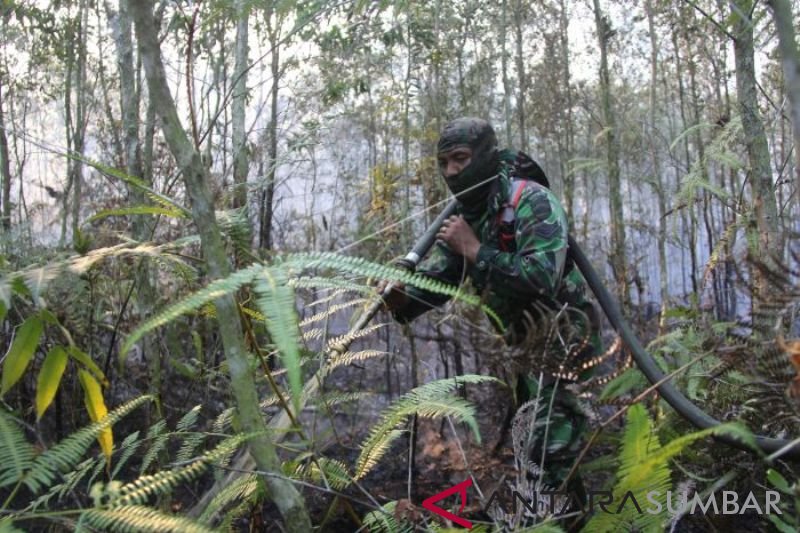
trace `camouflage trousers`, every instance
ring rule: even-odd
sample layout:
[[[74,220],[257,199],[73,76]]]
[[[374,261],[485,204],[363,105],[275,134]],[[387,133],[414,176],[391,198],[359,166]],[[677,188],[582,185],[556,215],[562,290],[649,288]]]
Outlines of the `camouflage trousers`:
[[[535,471],[543,484],[554,490],[558,490],[568,475],[584,443],[587,426],[587,420],[574,394],[565,387],[566,383],[545,377],[540,383],[538,376],[528,375],[519,375],[517,381],[516,391],[519,408],[517,416],[535,417],[535,422],[527,427],[525,436],[527,457],[531,465],[529,472]],[[566,490],[573,493],[581,499],[585,496],[582,482],[578,476],[574,475],[567,484]],[[525,407],[526,402],[535,402],[529,404]]]

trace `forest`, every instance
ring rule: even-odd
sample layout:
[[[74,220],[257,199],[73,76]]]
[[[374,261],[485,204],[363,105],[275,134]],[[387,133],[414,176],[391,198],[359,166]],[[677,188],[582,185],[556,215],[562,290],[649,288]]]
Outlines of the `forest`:
[[[796,0],[418,0],[176,0],[2,0],[0,14],[0,531],[137,531],[433,532],[800,531],[800,145],[800,3]],[[485,158],[492,166],[477,187],[481,219],[454,185]],[[488,124],[497,145],[465,137],[443,149],[456,124]]]

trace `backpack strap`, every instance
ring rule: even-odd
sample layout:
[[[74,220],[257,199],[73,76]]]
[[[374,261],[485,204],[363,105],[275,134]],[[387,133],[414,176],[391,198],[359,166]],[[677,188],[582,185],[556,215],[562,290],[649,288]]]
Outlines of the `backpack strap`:
[[[509,251],[514,240],[515,236],[514,232],[515,210],[518,205],[528,180],[520,179],[513,179],[509,193],[509,197],[503,205],[498,215],[497,222],[500,229],[500,247],[501,251]]]

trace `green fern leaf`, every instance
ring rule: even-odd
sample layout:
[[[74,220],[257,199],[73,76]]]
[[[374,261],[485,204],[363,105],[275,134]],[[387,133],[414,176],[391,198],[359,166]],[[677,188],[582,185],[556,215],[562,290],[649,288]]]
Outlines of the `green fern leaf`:
[[[457,420],[467,423],[472,429],[479,443],[480,436],[472,404],[458,397],[452,397],[452,391],[461,385],[500,381],[494,377],[475,375],[464,375],[457,378],[451,378],[435,381],[421,386],[405,394],[385,411],[379,423],[375,425],[361,447],[361,452],[356,462],[355,478],[360,479],[372,469],[389,448],[390,443],[402,434],[396,427],[410,415],[416,413],[421,416],[429,418],[444,416],[452,416]]]
[[[256,474],[246,474],[238,478],[230,484],[224,487],[212,500],[203,512],[199,518],[200,522],[209,524],[213,517],[219,514],[226,506],[232,502],[240,502],[247,503],[256,492],[258,488],[258,478]]]
[[[148,431],[146,440],[153,442],[144,457],[140,469],[140,475],[144,474],[152,463],[165,448],[169,437],[165,432],[167,428],[166,421],[163,419],[152,425]]]
[[[71,470],[78,462],[88,448],[101,432],[110,427],[132,411],[146,402],[152,400],[151,396],[144,395],[128,402],[108,413],[103,419],[72,434],[37,457],[24,477],[25,484],[36,494],[41,488],[50,486],[60,472]]]
[[[152,475],[145,475],[132,482],[120,487],[115,498],[109,503],[114,506],[124,506],[144,503],[149,498],[175,489],[178,484],[196,479],[208,469],[210,465],[221,460],[235,451],[248,437],[241,434],[224,440],[213,449],[193,461],[188,465],[171,470],[158,472]]]
[[[113,531],[123,533],[149,531],[159,533],[165,532],[186,533],[209,533],[213,531],[204,525],[182,516],[169,515],[152,508],[135,505],[126,505],[107,509],[93,509],[85,512],[84,516],[88,523],[103,531]]]
[[[257,301],[260,310],[266,318],[266,325],[271,337],[272,341],[277,347],[284,366],[287,370],[289,387],[295,412],[299,412],[299,403],[303,388],[302,384],[298,322],[295,306],[294,290],[288,285],[285,272],[278,268],[264,269],[254,282],[254,288],[258,296]]]
[[[238,271],[226,278],[213,281],[209,285],[177,303],[166,308],[135,329],[127,338],[120,351],[120,357],[124,363],[124,357],[134,344],[145,334],[158,327],[165,325],[179,316],[191,311],[195,311],[204,305],[220,297],[237,291],[244,285],[252,281],[255,276],[263,270],[262,266],[257,264]]]
[[[4,410],[0,410],[0,487],[4,487],[19,481],[30,467],[34,457],[34,448],[28,443],[22,430],[17,422]]]

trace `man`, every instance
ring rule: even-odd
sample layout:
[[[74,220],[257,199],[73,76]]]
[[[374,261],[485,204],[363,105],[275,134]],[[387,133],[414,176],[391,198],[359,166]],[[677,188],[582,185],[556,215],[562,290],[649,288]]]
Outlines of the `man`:
[[[524,154],[498,149],[495,132],[487,121],[476,118],[459,118],[448,123],[442,131],[437,148],[438,167],[450,190],[460,200],[457,214],[447,219],[438,233],[437,244],[416,272],[457,286],[468,278],[503,322],[500,328],[508,345],[517,345],[531,339],[531,329],[551,331],[555,328],[541,325],[544,316],[568,318],[552,320],[551,324],[570,323],[569,333],[555,332],[550,336],[560,339],[559,353],[552,349],[544,355],[547,368],[527,368],[517,383],[518,404],[537,398],[542,409],[538,417],[549,420],[548,428],[541,422],[532,432],[533,444],[529,451],[530,461],[544,468],[543,483],[557,490],[568,472],[580,447],[585,420],[573,394],[564,388],[566,381],[578,379],[579,365],[597,346],[597,328],[591,305],[584,298],[584,281],[567,254],[568,224],[565,213],[557,198],[546,186],[546,179],[538,166]],[[397,321],[408,322],[428,310],[446,302],[447,296],[399,285],[384,299]],[[570,483],[570,490],[582,491],[580,484]],[[543,347],[540,341],[533,348]]]

